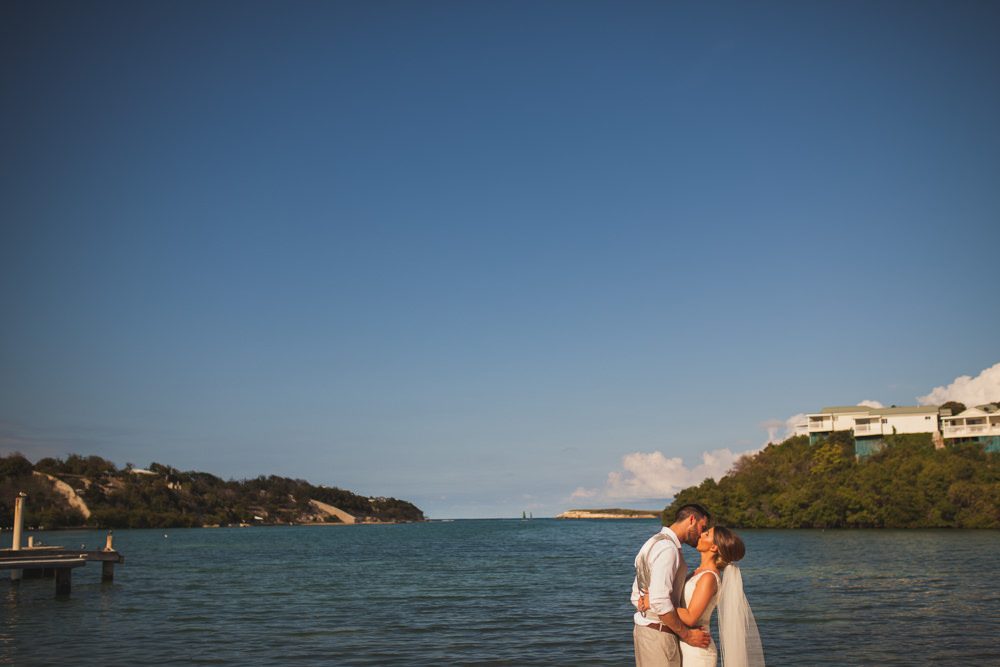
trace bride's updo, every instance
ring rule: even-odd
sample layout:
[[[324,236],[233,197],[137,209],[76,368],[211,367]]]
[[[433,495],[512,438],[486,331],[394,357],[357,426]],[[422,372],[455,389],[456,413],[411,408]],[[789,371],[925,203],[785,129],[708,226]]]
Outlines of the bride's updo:
[[[745,545],[741,538],[734,532],[726,527],[714,526],[713,540],[718,549],[715,558],[715,565],[721,570],[731,563],[737,562],[743,558],[745,554]]]

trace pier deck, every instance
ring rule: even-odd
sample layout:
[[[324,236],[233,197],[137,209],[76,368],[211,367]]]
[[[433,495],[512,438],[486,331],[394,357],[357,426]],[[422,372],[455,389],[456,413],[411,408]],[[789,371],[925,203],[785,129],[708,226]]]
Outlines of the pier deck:
[[[84,566],[89,562],[102,562],[102,582],[113,582],[113,568],[115,564],[124,563],[124,556],[113,550],[75,550],[54,546],[40,546],[17,549],[0,549],[0,570],[11,570],[15,572],[29,572],[36,576],[54,576],[56,581],[56,595],[68,595],[71,590],[71,573],[73,569]]]

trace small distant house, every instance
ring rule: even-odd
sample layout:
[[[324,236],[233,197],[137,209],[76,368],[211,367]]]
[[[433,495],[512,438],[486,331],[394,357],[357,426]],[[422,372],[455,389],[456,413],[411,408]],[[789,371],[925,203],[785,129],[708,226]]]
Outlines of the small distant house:
[[[969,408],[957,415],[941,415],[942,434],[946,444],[966,442],[978,442],[983,444],[987,451],[1000,452],[1000,407],[994,403]]]

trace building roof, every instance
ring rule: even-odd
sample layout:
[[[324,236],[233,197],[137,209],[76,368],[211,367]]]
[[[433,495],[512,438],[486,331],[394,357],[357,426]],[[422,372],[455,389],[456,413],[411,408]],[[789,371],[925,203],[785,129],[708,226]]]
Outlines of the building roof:
[[[952,420],[961,418],[980,417],[988,416],[990,413],[982,409],[982,406],[965,409],[967,410],[947,418],[946,419]]]
[[[856,413],[870,413],[873,409],[867,406],[856,405],[854,406],[841,406],[825,407],[820,410],[820,414],[833,414]]]
[[[900,407],[881,408],[873,411],[875,413],[881,415],[893,415],[916,414],[938,414],[938,406],[902,406]]]
[[[857,405],[859,406],[842,406],[824,407],[820,412],[815,414],[826,414],[830,415],[839,414],[858,414],[879,415],[883,416],[888,415],[923,414],[937,414],[938,410],[938,406],[907,406],[875,408]]]

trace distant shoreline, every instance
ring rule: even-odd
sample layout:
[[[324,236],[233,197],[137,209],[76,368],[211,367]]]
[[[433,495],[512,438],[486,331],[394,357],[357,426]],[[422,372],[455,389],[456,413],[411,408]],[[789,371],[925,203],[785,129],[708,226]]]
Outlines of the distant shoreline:
[[[662,511],[649,510],[618,509],[572,509],[558,515],[556,519],[658,519],[662,516]]]
[[[110,528],[106,526],[90,525],[62,526],[24,526],[25,534],[39,532],[105,531],[147,530],[152,531],[175,530],[179,529],[190,530],[217,530],[251,528],[311,527],[366,526],[378,526],[429,523],[427,519],[418,521],[414,520],[388,521],[360,521],[355,523],[335,522],[262,523],[242,524],[207,524],[194,526],[126,527],[118,527]],[[0,526],[0,534],[12,533],[13,528],[9,526]]]

